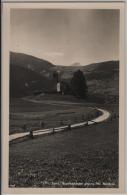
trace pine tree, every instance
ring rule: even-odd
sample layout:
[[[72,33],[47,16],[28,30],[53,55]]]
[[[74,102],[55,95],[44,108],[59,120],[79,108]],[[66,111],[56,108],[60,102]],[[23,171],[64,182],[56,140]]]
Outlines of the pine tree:
[[[85,98],[88,91],[88,89],[85,76],[81,70],[77,70],[79,71],[74,72],[73,76],[71,80],[71,86],[73,94],[77,97],[84,98]]]

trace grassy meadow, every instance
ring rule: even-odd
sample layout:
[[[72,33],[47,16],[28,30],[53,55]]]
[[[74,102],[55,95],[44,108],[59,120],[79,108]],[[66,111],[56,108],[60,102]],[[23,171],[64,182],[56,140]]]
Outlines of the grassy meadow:
[[[41,97],[41,102],[35,103],[37,102],[30,102],[29,99],[34,98],[29,96],[28,100],[24,99],[20,98],[16,98],[12,100],[11,99],[10,108],[10,134],[14,133],[21,132],[29,131],[29,127],[33,130],[48,128],[53,127],[57,127],[65,125],[72,124],[86,120],[87,120],[88,116],[90,118],[95,118],[97,113],[97,110],[91,107],[85,106],[84,107],[84,103],[80,102],[77,99],[77,102],[72,101],[74,102],[67,101],[71,98],[70,96],[66,97],[62,97],[58,95],[58,97],[57,96],[50,95],[52,96],[52,100],[51,101],[51,97],[46,95],[46,97]],[[34,100],[38,101],[38,97]],[[59,100],[56,100],[56,97],[58,99],[59,96]],[[74,99],[73,96],[72,99]],[[23,127],[25,126],[26,128]]]
[[[67,131],[58,133],[53,135],[43,136],[38,136],[31,140],[16,142],[10,145],[10,158],[9,183],[10,187],[72,187],[103,188],[108,187],[114,188],[118,187],[118,118],[114,118],[114,119],[103,122],[102,123],[86,127],[78,128],[72,131]],[[114,113],[118,114],[118,108],[116,103],[111,105],[107,104],[103,105],[98,105],[98,107],[108,109],[112,114]],[[84,107],[83,109],[89,112],[86,108],[92,104],[84,103]],[[76,106],[71,103],[69,108],[67,104],[68,110],[72,109]],[[41,109],[40,104],[36,103],[37,107],[37,110]],[[66,111],[66,107],[65,104],[62,108],[62,111]],[[25,107],[21,109],[23,114],[25,114]],[[78,106],[74,108],[78,110]],[[59,109],[60,110],[57,106],[57,113]],[[16,111],[18,113],[18,106]],[[48,108],[46,104],[46,109]],[[50,111],[52,110],[50,106]],[[79,108],[82,110],[82,107]],[[32,106],[31,111],[32,113]]]

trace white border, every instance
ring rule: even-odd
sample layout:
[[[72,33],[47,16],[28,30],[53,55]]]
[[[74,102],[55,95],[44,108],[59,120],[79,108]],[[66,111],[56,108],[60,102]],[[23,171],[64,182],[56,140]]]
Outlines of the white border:
[[[29,192],[29,194],[38,193],[40,192],[45,194],[50,193],[63,193],[61,194],[70,193],[92,193],[96,194],[101,193],[124,193],[124,137],[124,125],[125,121],[124,118],[125,96],[124,91],[125,93],[124,79],[125,81],[124,52],[124,7],[123,3],[117,2],[119,3],[105,3],[107,2],[99,3],[80,3],[76,2],[71,3],[70,2],[66,3],[3,3],[2,10],[2,147],[2,192],[5,194],[9,193],[14,194],[24,193]],[[120,14],[121,18],[120,25],[121,25],[120,30],[121,34],[120,39],[120,67],[121,65],[120,72],[120,126],[119,130],[120,134],[120,149],[119,147],[120,154],[119,158],[120,166],[119,172],[120,182],[120,189],[83,189],[74,189],[66,188],[62,189],[58,188],[42,189],[28,188],[30,189],[19,188],[13,189],[7,188],[8,184],[8,166],[9,158],[8,160],[9,152],[8,154],[9,144],[8,145],[9,138],[8,134],[9,124],[9,67],[9,39],[10,41],[9,35],[10,25],[9,27],[10,9],[13,8],[35,8],[39,9],[41,8],[45,9],[48,8],[52,9],[54,8],[63,9],[63,4],[65,9],[70,9],[68,8],[77,9],[120,9]]]

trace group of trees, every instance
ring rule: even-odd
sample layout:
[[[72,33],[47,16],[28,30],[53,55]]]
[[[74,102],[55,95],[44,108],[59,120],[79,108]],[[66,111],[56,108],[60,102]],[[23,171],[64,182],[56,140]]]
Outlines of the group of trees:
[[[72,94],[77,97],[80,98],[86,98],[86,97],[88,90],[87,84],[85,76],[81,70],[76,70],[78,71],[74,72],[73,76],[69,82],[63,81],[61,83],[62,92],[65,94]]]

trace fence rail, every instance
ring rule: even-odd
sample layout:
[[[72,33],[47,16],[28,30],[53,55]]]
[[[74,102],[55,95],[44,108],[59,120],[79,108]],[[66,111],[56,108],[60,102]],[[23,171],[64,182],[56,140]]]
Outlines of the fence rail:
[[[107,111],[106,110],[97,108],[97,110],[101,112],[102,114],[99,116],[91,120],[82,122],[79,123],[66,125],[54,128],[50,128],[38,130],[32,131],[32,134],[33,137],[37,135],[43,135],[50,134],[66,130],[69,130],[85,126],[95,124],[102,122],[106,120],[110,117],[111,114]],[[9,140],[10,142],[16,139],[21,138],[28,136],[30,136],[31,134],[31,130],[30,132],[26,132],[22,133],[11,134],[9,137]]]

